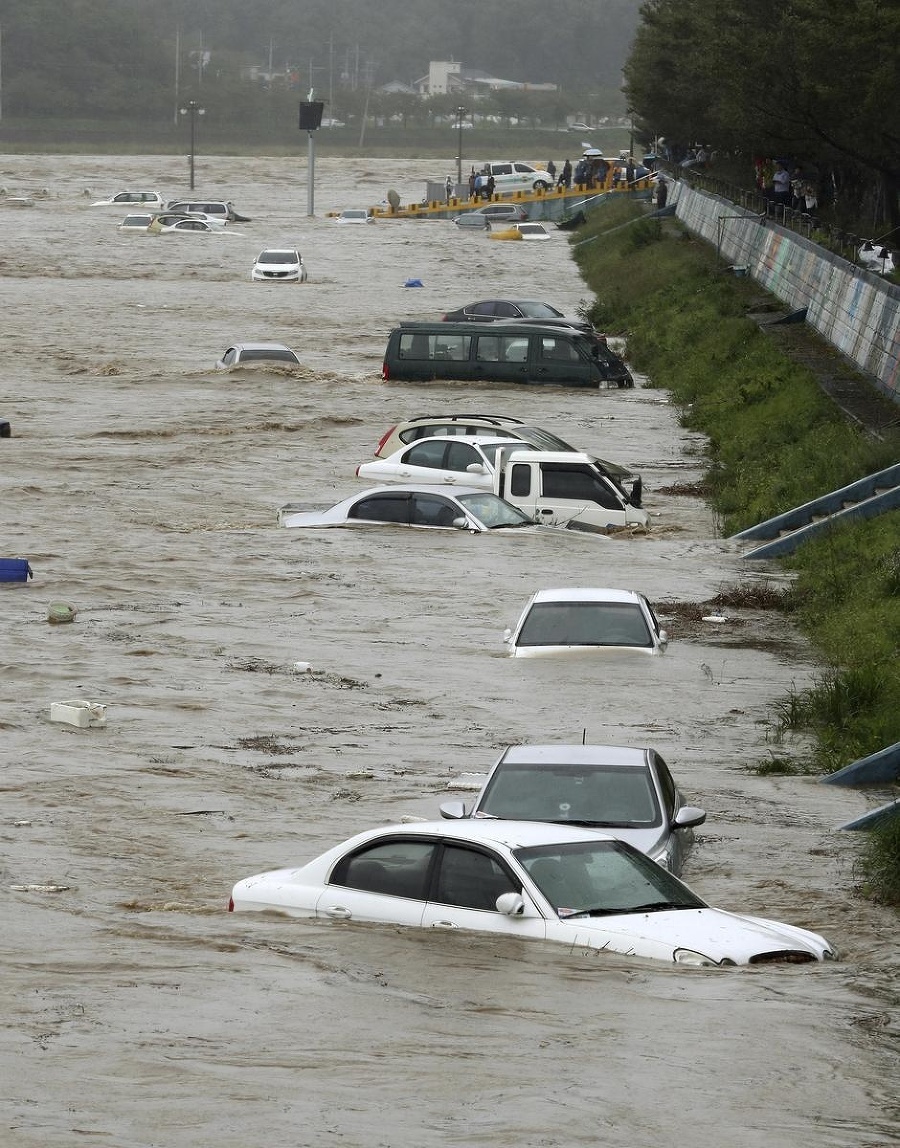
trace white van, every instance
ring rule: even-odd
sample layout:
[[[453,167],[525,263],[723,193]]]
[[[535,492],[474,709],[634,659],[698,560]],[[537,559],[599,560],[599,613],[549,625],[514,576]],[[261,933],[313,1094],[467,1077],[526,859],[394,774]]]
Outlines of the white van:
[[[518,190],[552,190],[555,184],[553,177],[545,170],[536,168],[529,164],[518,161],[489,161],[481,168],[481,174],[486,177],[493,176],[495,192],[501,193]]]

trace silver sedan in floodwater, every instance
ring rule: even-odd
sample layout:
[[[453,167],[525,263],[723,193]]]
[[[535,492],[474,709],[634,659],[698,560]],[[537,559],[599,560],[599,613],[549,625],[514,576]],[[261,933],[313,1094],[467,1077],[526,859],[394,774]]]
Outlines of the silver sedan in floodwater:
[[[301,527],[394,525],[420,528],[465,530],[474,533],[492,530],[527,527],[539,529],[535,522],[517,508],[491,492],[471,487],[432,485],[392,485],[371,488],[345,499],[334,506],[323,510],[310,510],[298,504],[287,504],[279,509],[277,519],[279,524],[286,527]]]

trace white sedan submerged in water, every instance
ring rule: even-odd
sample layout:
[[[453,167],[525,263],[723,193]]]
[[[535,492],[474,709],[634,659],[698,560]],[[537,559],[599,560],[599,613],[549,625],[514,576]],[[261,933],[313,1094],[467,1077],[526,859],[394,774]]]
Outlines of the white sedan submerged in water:
[[[669,872],[626,843],[587,830],[547,824],[484,820],[415,823],[387,827],[359,834],[303,866],[270,871],[244,879],[234,886],[228,907],[230,911],[272,911],[327,920],[373,922],[441,929],[468,929],[695,966],[718,966],[812,962],[837,958],[826,938],[802,928],[711,908]]]
[[[288,504],[278,509],[277,522],[284,527],[309,527],[390,525],[434,529],[455,529],[478,533],[491,530],[527,527],[538,529],[534,521],[517,508],[491,492],[471,487],[430,485],[391,485],[372,488],[343,500],[332,507],[322,510],[311,510],[299,504]]]

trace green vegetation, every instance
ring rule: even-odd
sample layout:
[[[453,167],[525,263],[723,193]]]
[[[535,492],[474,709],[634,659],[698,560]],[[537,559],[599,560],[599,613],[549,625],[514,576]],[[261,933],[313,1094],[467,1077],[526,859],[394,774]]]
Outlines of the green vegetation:
[[[826,200],[839,212],[866,203],[882,237],[900,232],[900,158],[895,117],[885,116],[885,109],[900,106],[900,69],[896,47],[900,24],[899,5],[873,2],[841,3],[836,0],[758,0],[750,5],[743,0],[647,0],[625,71],[626,95],[648,139],[663,136],[673,149],[699,144],[746,158],[781,159],[791,167],[798,162],[817,185],[820,209]],[[846,99],[846,77],[852,77],[853,100]]]
[[[632,363],[673,394],[685,425],[709,437],[707,491],[727,535],[896,462],[900,455],[900,434],[896,408],[872,389],[870,410],[881,429],[877,438],[847,418],[819,387],[816,369],[791,358],[797,343],[783,343],[762,332],[750,316],[773,303],[754,282],[725,274],[711,246],[688,237],[674,221],[646,220],[638,203],[607,204],[575,238],[575,255],[597,298],[586,314],[602,329],[627,335]],[[779,605],[809,637],[825,668],[812,689],[786,698],[776,708],[773,740],[788,730],[802,730],[814,738],[815,761],[790,763],[785,753],[758,767],[760,772],[833,771],[900,740],[900,516],[895,510],[875,519],[845,526],[807,544],[787,560],[797,579]],[[872,896],[897,900],[900,887],[900,831],[871,832],[865,864],[867,887]],[[800,327],[789,339],[801,341],[803,363],[820,363],[822,372],[850,371],[816,336]]]

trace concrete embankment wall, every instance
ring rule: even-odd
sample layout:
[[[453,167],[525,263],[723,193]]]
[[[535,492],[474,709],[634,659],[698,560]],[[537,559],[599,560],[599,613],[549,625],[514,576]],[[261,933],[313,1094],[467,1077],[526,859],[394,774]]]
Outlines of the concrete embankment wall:
[[[900,288],[772,222],[741,211],[734,204],[715,195],[678,184],[676,215],[688,229],[716,246],[724,264],[747,267],[749,275],[793,311],[808,307],[807,323],[872,378],[879,389],[900,404]]]

